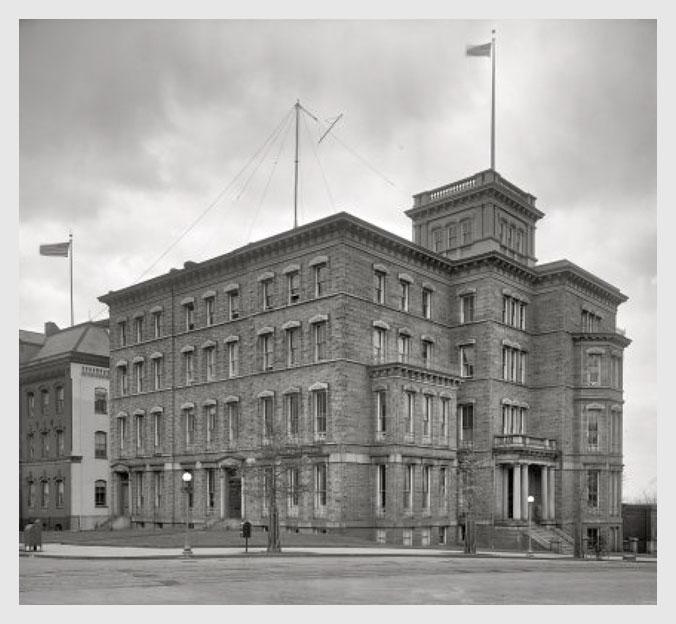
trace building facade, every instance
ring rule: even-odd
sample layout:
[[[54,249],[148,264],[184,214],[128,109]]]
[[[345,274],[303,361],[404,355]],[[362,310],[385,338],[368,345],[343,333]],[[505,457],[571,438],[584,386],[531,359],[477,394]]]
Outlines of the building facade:
[[[412,243],[343,212],[198,264],[186,262],[184,268],[100,297],[110,307],[112,399],[111,420],[112,512],[139,526],[191,522],[204,525],[246,519],[258,525],[269,524],[271,477],[277,492],[277,511],[286,530],[361,532],[381,542],[427,545],[457,540],[469,519],[476,523],[482,541],[508,540],[519,535],[530,513],[540,527],[570,538],[601,536],[621,544],[622,396],[622,352],[629,342],[615,326],[616,308],[625,298],[619,290],[567,261],[538,265],[534,254],[535,222],[543,216],[532,197],[490,170],[414,197]],[[193,473],[194,489],[188,497],[180,490],[183,470]]]
[[[109,352],[108,333],[105,325],[88,322],[61,330],[52,323],[46,323],[44,334],[21,332],[20,339],[27,337],[35,347],[27,352],[20,366],[20,527],[30,520],[40,519],[46,529],[67,530],[92,529],[109,519],[108,496],[109,465],[108,460],[108,428]]]

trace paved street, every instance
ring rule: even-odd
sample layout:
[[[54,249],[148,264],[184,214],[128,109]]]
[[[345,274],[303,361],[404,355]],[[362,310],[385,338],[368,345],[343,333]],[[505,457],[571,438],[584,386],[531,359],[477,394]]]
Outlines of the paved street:
[[[656,564],[642,562],[463,558],[455,557],[323,557],[319,556],[269,557],[254,555],[249,558],[141,560],[93,560],[20,557],[20,604],[656,604]]]

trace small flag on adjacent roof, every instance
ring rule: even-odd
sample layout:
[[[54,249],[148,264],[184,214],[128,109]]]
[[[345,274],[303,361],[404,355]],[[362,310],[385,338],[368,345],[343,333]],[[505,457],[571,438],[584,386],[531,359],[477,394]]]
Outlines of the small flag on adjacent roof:
[[[39,249],[40,255],[49,256],[53,256],[68,257],[69,253],[70,242],[62,242],[64,243],[46,244],[40,245]]]
[[[491,42],[479,45],[467,45],[466,50],[466,56],[483,56],[490,57],[491,55],[492,44]]]

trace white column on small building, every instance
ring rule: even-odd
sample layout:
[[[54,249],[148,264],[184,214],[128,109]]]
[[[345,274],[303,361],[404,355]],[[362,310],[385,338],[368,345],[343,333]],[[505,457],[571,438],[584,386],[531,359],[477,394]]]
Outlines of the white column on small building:
[[[541,466],[541,516],[543,520],[549,520],[549,510],[548,487],[548,477],[549,470],[547,466]]]
[[[225,517],[226,493],[225,480],[226,482],[226,472],[224,468],[220,468],[219,473],[219,477],[220,481],[219,485],[220,493],[220,514],[219,516],[222,521]]]
[[[502,519],[508,519],[509,515],[509,466],[503,464],[502,467]]]
[[[528,517],[528,506],[529,484],[529,465],[524,463],[521,467],[521,475],[522,479],[521,490],[521,515],[524,520]]]
[[[549,484],[548,491],[549,505],[548,503],[549,519],[554,521],[556,517],[555,510],[555,468],[551,466],[548,472],[548,476]]]
[[[513,468],[513,495],[512,499],[513,519],[517,520],[521,519],[521,511],[522,507],[521,498],[521,464],[515,464]]]

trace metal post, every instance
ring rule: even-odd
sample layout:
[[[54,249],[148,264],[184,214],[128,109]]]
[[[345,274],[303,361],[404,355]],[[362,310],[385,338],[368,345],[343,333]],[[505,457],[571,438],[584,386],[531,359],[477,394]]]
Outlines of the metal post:
[[[491,121],[491,170],[495,171],[495,63],[496,52],[495,33],[495,29],[492,32],[492,46],[491,50],[492,64],[492,98]]]
[[[528,549],[527,556],[532,558],[533,554],[532,547],[531,524],[532,510],[532,506],[534,499],[533,495],[529,495],[527,500],[528,504]]]
[[[72,231],[69,234],[69,250],[70,272],[70,301],[71,323],[71,328],[74,324],[74,315],[73,292],[73,240]]]
[[[183,553],[182,553],[184,557],[190,557],[192,554],[191,548],[189,542],[189,497],[190,495],[186,485],[185,494],[186,492],[186,508],[185,531],[185,536]]]

